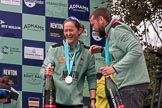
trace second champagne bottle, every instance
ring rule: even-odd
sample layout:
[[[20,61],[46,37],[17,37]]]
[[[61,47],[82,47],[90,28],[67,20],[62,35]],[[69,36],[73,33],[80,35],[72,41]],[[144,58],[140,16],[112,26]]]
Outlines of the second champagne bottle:
[[[119,92],[117,87],[115,83],[110,77],[111,76],[106,76],[105,81],[105,91],[109,104],[110,108],[124,108],[124,104],[123,103]]]

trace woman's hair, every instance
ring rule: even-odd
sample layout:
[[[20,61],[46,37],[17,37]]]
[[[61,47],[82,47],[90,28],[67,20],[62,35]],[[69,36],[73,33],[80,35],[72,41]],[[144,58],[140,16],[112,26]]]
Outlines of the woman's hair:
[[[110,22],[112,18],[111,12],[106,9],[108,8],[98,8],[94,10],[90,15],[89,20],[92,16],[94,18],[92,19],[97,19],[101,16],[108,22]]]
[[[81,33],[79,34],[83,33],[84,29],[84,25],[80,23],[80,22],[76,17],[72,16],[70,17],[68,17],[64,22],[64,24],[69,21],[73,22],[77,29],[80,30],[81,28]]]
[[[81,30],[80,35],[83,33],[85,28],[83,24],[80,23],[80,26]]]

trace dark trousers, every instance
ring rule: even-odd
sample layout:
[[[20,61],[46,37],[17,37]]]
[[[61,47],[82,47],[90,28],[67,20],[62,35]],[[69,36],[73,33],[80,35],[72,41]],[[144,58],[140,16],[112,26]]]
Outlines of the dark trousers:
[[[56,108],[83,108],[83,105],[76,105],[70,106],[58,104],[56,104]]]
[[[119,91],[121,95],[122,100],[125,106],[125,108],[143,108],[144,100],[146,97],[148,93],[148,84],[138,84],[140,85],[135,85],[124,87],[120,89],[119,90]]]

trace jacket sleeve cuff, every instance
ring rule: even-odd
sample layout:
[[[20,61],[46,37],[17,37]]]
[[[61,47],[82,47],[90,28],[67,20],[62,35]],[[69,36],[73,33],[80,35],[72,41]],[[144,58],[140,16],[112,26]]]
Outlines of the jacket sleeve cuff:
[[[100,52],[101,54],[104,50],[103,46],[100,50]]]
[[[118,73],[114,66],[111,67],[115,70],[115,72],[117,73],[118,75]]]

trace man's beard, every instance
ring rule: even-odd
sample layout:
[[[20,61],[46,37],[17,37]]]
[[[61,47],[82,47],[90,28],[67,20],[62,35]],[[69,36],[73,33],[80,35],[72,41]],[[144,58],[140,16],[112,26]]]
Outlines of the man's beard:
[[[105,32],[105,28],[104,27],[100,27],[99,30],[98,34],[99,32],[99,37],[104,38],[106,34]]]

